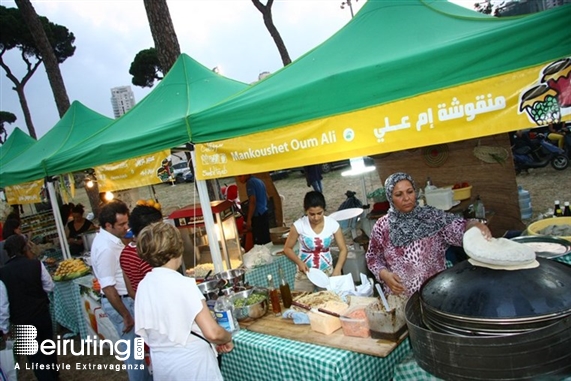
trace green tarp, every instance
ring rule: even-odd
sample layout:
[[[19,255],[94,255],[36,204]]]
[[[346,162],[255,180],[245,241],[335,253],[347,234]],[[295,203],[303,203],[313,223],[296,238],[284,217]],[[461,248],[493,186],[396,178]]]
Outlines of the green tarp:
[[[43,165],[43,160],[57,154],[62,151],[74,146],[88,135],[92,134],[96,131],[112,122],[113,120],[86,107],[78,101],[74,101],[68,110],[57,124],[53,127],[41,138],[16,158],[0,169],[0,187],[22,184],[28,182],[38,180],[43,178],[48,174]],[[66,172],[60,172],[55,174],[61,174]]]
[[[349,23],[337,33],[322,44],[248,90],[217,106],[189,116],[188,121],[192,131],[192,143],[203,143],[227,139],[341,114],[412,97],[439,89],[444,89],[512,72],[571,55],[571,4],[534,14],[517,17],[498,18],[480,14],[443,0],[369,0]]]
[[[6,140],[0,147],[0,171],[11,161],[17,157],[36,142],[36,140],[23,132],[20,128],[16,127],[14,130]]]
[[[162,81],[142,100],[126,114],[94,135],[84,135],[83,139],[72,148],[44,160],[46,172],[51,175],[75,171],[156,152],[178,146],[191,140],[191,129],[187,122],[187,116],[213,105],[246,88],[248,85],[224,77],[213,72],[183,53]]]

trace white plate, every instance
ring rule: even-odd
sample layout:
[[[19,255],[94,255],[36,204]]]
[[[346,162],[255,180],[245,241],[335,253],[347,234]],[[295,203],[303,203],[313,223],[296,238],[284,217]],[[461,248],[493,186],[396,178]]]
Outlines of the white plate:
[[[329,216],[337,221],[342,221],[350,219],[357,217],[363,213],[363,209],[361,208],[348,208],[331,213]]]
[[[314,284],[319,287],[322,288],[327,288],[329,285],[329,277],[322,271],[318,269],[312,268],[310,268],[307,274],[308,279]]]
[[[453,201],[452,206],[447,210],[449,210],[456,206],[460,204],[462,202],[459,200],[455,200],[457,201]]]

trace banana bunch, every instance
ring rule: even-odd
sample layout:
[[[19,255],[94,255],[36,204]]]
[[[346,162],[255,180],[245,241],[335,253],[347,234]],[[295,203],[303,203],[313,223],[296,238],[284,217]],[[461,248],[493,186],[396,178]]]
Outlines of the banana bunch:
[[[89,269],[81,259],[73,258],[71,259],[67,259],[61,262],[58,267],[53,276],[53,279],[57,281],[73,279],[84,275],[88,273]]]

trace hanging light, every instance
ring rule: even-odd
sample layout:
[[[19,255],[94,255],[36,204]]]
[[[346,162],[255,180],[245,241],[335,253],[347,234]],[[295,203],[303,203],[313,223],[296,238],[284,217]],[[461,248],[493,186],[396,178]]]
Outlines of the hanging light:
[[[106,201],[110,201],[113,200],[114,196],[114,195],[111,191],[107,191],[107,193],[106,191],[104,197]]]
[[[356,158],[351,158],[350,161],[351,169],[342,172],[341,175],[344,177],[351,176],[355,176],[370,172],[375,170],[375,166],[366,166],[364,159],[364,157],[358,157]]]
[[[95,174],[93,170],[89,170],[85,171],[86,174],[84,178],[85,186],[88,188],[92,188],[94,187],[97,180],[96,179]]]

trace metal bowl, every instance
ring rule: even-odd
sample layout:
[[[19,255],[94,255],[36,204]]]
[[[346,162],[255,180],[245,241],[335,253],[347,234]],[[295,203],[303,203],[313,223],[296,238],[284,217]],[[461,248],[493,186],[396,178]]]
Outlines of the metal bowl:
[[[541,328],[554,323],[571,315],[571,267],[563,263],[538,257],[539,267],[529,269],[511,270],[494,270],[484,267],[474,266],[468,261],[464,261],[430,278],[424,283],[419,292],[424,325],[436,331],[468,336],[498,336],[515,334]]]
[[[213,279],[215,280],[210,280],[197,284],[197,286],[201,292],[204,296],[206,300],[217,300],[220,290],[224,288],[229,281],[222,279]]]
[[[214,279],[223,279],[228,281],[228,284],[224,287],[243,287],[245,279],[245,271],[242,269],[233,269],[229,270],[223,271],[214,275]]]
[[[241,321],[248,319],[257,319],[263,317],[267,313],[268,309],[268,297],[267,290],[255,288],[243,291],[237,292],[230,296],[230,299],[233,305],[238,299],[245,299],[254,294],[260,294],[265,296],[264,300],[254,304],[248,306],[240,307],[234,307],[234,311],[236,315],[237,320]]]

